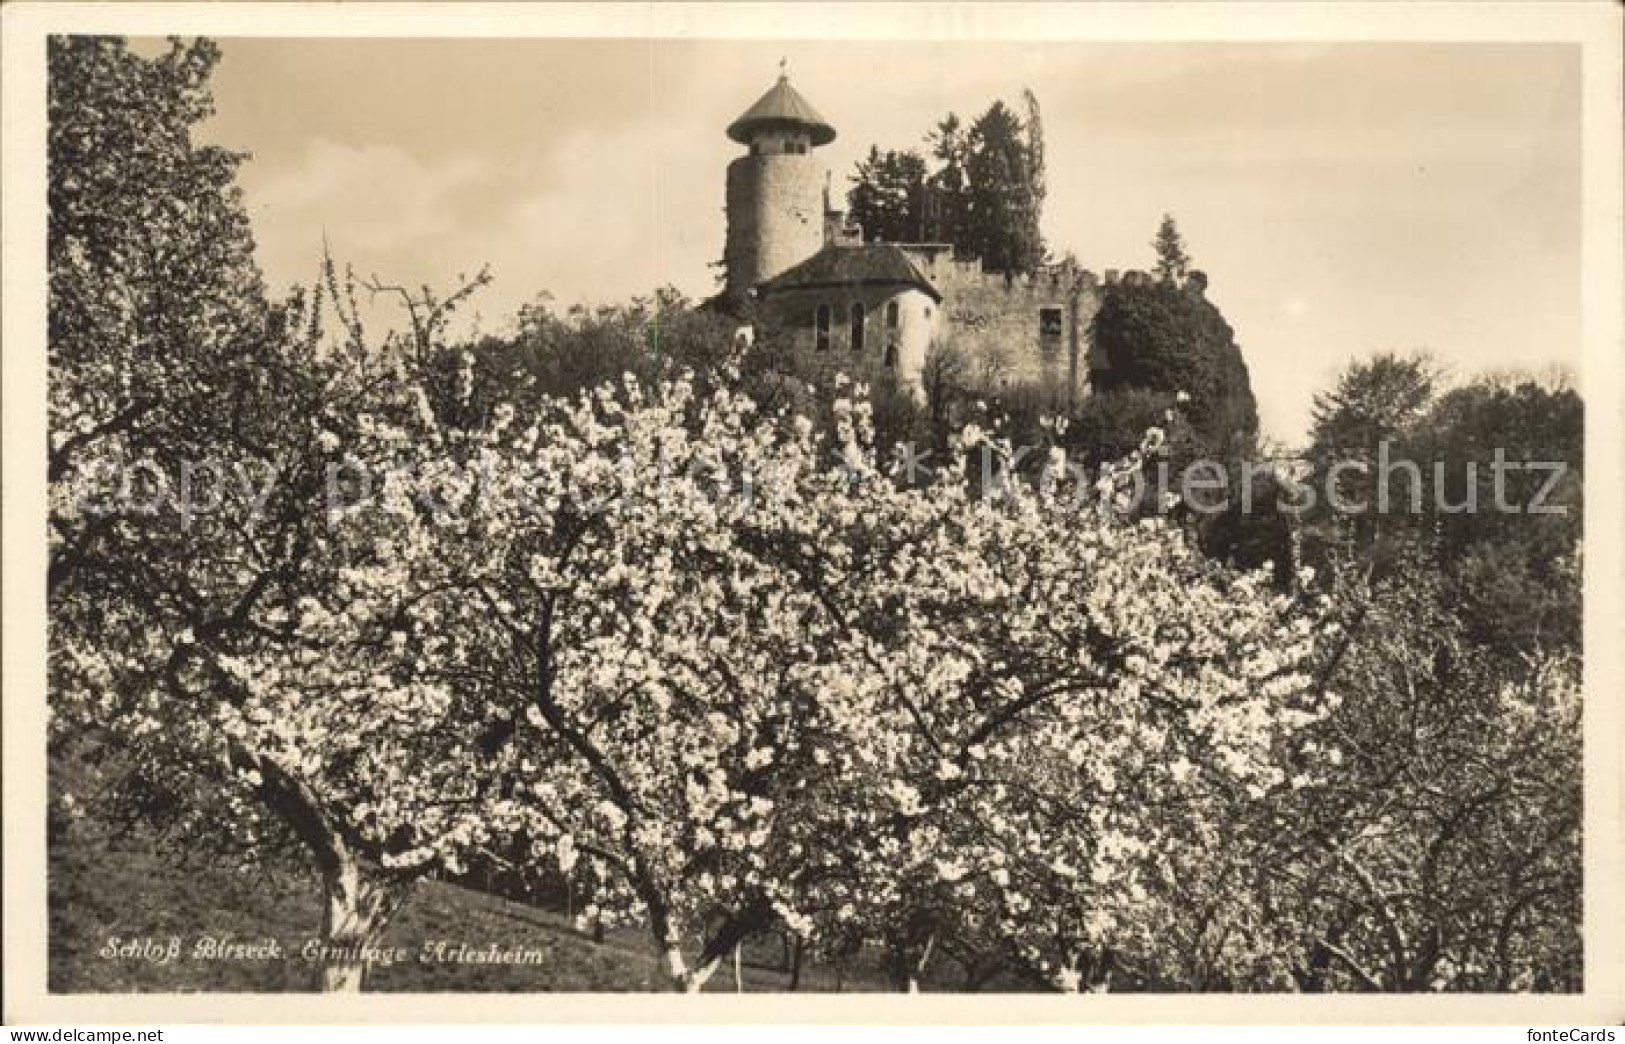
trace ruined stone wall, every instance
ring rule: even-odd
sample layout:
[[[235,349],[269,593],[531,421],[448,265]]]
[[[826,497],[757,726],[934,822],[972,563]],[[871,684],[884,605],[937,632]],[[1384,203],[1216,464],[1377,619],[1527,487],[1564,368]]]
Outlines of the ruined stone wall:
[[[744,155],[736,159],[728,166],[726,196],[727,230],[724,257],[729,292],[743,292],[813,255],[824,241],[823,172],[821,161],[811,154],[773,153]]]
[[[1045,390],[1054,408],[1068,409],[1090,393],[1093,377],[1107,366],[1091,335],[1093,321],[1110,286],[1150,281],[1153,277],[1145,272],[1108,270],[1101,273],[1059,265],[1032,276],[1011,277],[983,272],[977,261],[955,261],[947,250],[906,247],[911,257],[944,296],[940,304],[921,291],[863,287],[815,288],[781,291],[766,302],[763,320],[787,332],[797,353],[822,373],[838,369],[863,379],[883,371],[884,306],[889,299],[899,299],[902,317],[898,374],[915,383],[933,344],[955,347],[965,354],[973,381],[989,392],[1025,385]],[[850,350],[850,307],[861,300],[869,316],[865,350],[857,355]],[[824,352],[816,348],[816,307],[820,302],[832,305],[830,348]]]
[[[937,338],[965,354],[974,381],[990,390],[1018,385],[1035,385],[1050,391],[1056,407],[1067,406],[1088,394],[1091,370],[1100,364],[1090,338],[1091,323],[1101,301],[1101,288],[1093,272],[1059,266],[1031,276],[1008,277],[983,271],[978,261],[956,261],[947,254],[915,257],[944,296]]]

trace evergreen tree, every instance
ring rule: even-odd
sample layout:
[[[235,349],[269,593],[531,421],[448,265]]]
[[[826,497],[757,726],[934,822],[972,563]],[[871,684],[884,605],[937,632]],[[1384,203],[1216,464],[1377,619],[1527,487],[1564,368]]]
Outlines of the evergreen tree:
[[[1156,271],[1161,279],[1177,284],[1182,283],[1188,272],[1191,259],[1185,250],[1183,241],[1173,217],[1165,212],[1153,243],[1157,258]]]
[[[851,177],[852,187],[848,194],[849,217],[861,226],[866,240],[872,242],[918,242],[925,235],[926,161],[918,152],[888,150],[884,152],[872,146],[866,158],[858,162]]]
[[[949,112],[927,137],[932,157],[938,164],[936,171],[929,176],[927,184],[927,235],[931,241],[959,244],[962,240],[966,206],[966,189],[968,182],[966,171],[967,143],[962,124],[957,115]]]
[[[1030,88],[1023,88],[1025,114],[1027,173],[1027,185],[1033,212],[1030,218],[1034,236],[1038,235],[1038,222],[1046,193],[1045,174],[1045,147],[1041,114],[1037,98]]]
[[[1028,130],[1019,116],[998,100],[971,127],[967,152],[968,208],[964,246],[968,252],[980,257],[986,270],[1011,274],[1033,270],[1041,263],[1045,251],[1038,225],[1042,199],[1041,157],[1034,157]]]
[[[929,171],[927,158],[915,151],[883,151],[874,146],[855,169],[847,202],[853,218],[863,225],[866,240],[952,243],[961,256],[979,258],[987,270],[1012,274],[1035,270],[1047,256],[1039,225],[1045,191],[1043,131],[1037,99],[1029,89],[1022,94],[1025,117],[997,100],[967,129],[955,113],[948,113],[926,139],[934,169]]]

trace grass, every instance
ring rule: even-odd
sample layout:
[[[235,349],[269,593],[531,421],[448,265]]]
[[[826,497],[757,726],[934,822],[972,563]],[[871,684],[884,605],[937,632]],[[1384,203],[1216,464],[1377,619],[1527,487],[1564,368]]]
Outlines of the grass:
[[[50,989],[54,992],[273,992],[311,989],[311,967],[298,952],[319,931],[319,891],[307,875],[275,871],[238,872],[225,865],[183,858],[149,835],[114,836],[91,821],[81,820],[53,843],[50,858]],[[665,981],[646,933],[631,929],[610,933],[601,944],[575,930],[562,914],[442,882],[423,885],[385,934],[383,945],[410,949],[415,958],[369,971],[368,991],[545,992],[633,992],[665,989]],[[482,948],[493,944],[542,951],[542,960],[530,966],[418,962],[414,955],[425,939]],[[241,943],[277,939],[284,955],[280,960],[192,960],[190,949],[201,936],[228,937]],[[778,969],[780,943],[771,938],[748,950],[742,976],[746,992],[788,990],[789,974]],[[182,956],[171,962],[100,955],[111,937],[181,941]],[[799,987],[808,991],[831,991],[838,985],[832,968],[806,966]],[[848,990],[884,990],[884,981],[872,970],[846,979]],[[735,989],[731,968],[724,966],[712,979],[707,990],[729,992]]]

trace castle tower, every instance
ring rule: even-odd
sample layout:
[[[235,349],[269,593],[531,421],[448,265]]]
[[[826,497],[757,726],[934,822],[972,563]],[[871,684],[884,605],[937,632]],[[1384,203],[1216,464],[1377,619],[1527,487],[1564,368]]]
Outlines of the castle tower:
[[[824,244],[824,175],[811,150],[835,140],[836,132],[789,83],[782,71],[777,84],[726,129],[729,137],[750,149],[731,163],[727,171],[726,204],[727,233],[724,254],[727,293],[740,294],[816,253]]]

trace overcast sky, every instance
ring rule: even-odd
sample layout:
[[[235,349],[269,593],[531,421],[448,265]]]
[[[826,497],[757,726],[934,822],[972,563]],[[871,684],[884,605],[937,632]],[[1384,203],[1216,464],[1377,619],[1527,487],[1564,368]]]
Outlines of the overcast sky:
[[[724,235],[724,167],[738,151],[723,128],[771,85],[785,56],[793,83],[838,130],[837,142],[819,151],[840,187],[868,145],[911,147],[950,109],[969,119],[997,96],[1015,104],[1024,85],[1036,92],[1045,120],[1049,190],[1043,231],[1056,253],[1072,250],[1089,269],[1151,267],[1150,241],[1163,211],[1172,212],[1246,354],[1267,432],[1291,441],[1302,436],[1311,397],[1350,359],[1383,349],[1428,348],[1456,371],[1579,364],[1579,70],[1576,50],[1550,45],[1050,44],[475,40],[288,40],[224,39],[211,138],[253,154],[241,174],[265,272],[275,288],[313,278],[325,233],[336,258],[391,281],[450,288],[457,275],[490,264],[496,281],[475,303],[485,330],[504,330],[520,306],[545,290],[559,303],[618,301],[669,283],[697,298],[711,293]]]

